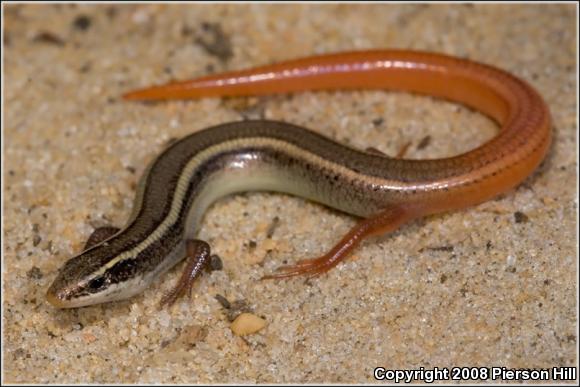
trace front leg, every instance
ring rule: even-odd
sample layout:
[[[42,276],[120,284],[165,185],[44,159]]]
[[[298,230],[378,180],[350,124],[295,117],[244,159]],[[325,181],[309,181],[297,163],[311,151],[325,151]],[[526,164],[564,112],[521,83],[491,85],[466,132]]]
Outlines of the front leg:
[[[186,240],[186,254],[187,262],[181,277],[176,286],[168,293],[163,297],[160,303],[160,308],[166,305],[170,306],[187,291],[191,299],[191,289],[194,281],[199,275],[204,267],[207,267],[210,261],[210,247],[206,242],[199,240]]]
[[[121,230],[117,227],[107,226],[96,228],[86,241],[84,248],[85,251],[92,247],[104,241],[115,234]]]

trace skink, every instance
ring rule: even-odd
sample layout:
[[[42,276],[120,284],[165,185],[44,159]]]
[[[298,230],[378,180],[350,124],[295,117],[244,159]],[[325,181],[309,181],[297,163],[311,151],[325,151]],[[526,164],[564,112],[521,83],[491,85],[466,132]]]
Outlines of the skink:
[[[492,118],[501,128],[496,137],[472,151],[454,157],[432,160],[405,160],[353,149],[298,126],[275,121],[247,121],[224,124],[194,133],[171,145],[152,162],[140,180],[132,214],[124,228],[98,228],[87,243],[85,251],[66,262],[48,291],[47,300],[56,307],[69,308],[125,299],[141,292],[155,279],[185,257],[189,260],[177,287],[161,300],[169,305],[190,288],[207,263],[210,249],[206,242],[194,239],[206,209],[218,198],[241,191],[264,190],[288,193],[312,200],[363,218],[326,255],[285,267],[264,278],[283,278],[299,275],[316,276],[337,265],[367,236],[389,232],[418,217],[475,205],[513,188],[528,176],[545,157],[551,141],[550,113],[541,96],[524,81],[495,67],[439,54],[405,50],[351,52],[311,57],[240,71],[229,72],[130,92],[123,97],[127,100],[153,100],[226,96],[249,96],[307,90],[383,89],[404,91],[443,98],[474,108]]]

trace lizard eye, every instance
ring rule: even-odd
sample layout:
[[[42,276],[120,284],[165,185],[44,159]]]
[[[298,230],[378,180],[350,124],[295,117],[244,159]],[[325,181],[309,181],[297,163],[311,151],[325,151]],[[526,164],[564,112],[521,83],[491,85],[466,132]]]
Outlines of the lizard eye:
[[[89,282],[89,286],[90,288],[95,290],[99,289],[104,285],[105,281],[104,277],[102,276],[92,280]]]

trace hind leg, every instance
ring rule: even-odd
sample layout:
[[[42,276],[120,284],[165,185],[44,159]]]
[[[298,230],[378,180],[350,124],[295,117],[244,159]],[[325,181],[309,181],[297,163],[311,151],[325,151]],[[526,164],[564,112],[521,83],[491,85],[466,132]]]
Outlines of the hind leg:
[[[362,220],[356,224],[332,249],[322,256],[317,258],[302,260],[294,265],[284,266],[276,270],[276,273],[262,277],[262,279],[277,279],[305,275],[309,277],[314,277],[326,272],[335,266],[345,258],[361,241],[370,236],[377,235],[393,231],[401,225],[411,219],[409,212],[399,207],[394,206],[380,212],[376,215]]]

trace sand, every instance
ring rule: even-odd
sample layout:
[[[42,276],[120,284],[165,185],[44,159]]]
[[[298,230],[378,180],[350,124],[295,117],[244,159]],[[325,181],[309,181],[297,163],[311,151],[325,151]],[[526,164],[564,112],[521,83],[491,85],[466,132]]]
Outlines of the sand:
[[[4,86],[3,383],[372,383],[375,366],[390,369],[473,367],[547,368],[577,365],[577,196],[576,9],[574,5],[459,5],[385,4],[365,5],[155,5],[26,5],[4,4]],[[162,294],[173,286],[182,267],[172,270],[140,295],[126,301],[71,310],[56,310],[43,297],[60,266],[77,252],[96,226],[124,224],[130,212],[136,184],[145,166],[171,140],[215,124],[251,118],[275,119],[302,125],[358,148],[373,146],[391,155],[409,141],[408,158],[437,158],[462,153],[492,137],[498,128],[485,116],[451,103],[402,93],[368,91],[144,104],[121,101],[120,94],[138,87],[315,54],[366,48],[409,48],[435,51],[469,58],[498,66],[527,80],[545,97],[554,119],[554,141],[549,155],[537,171],[514,191],[477,207],[418,220],[387,236],[369,239],[348,259],[328,274],[312,280],[258,281],[286,262],[323,254],[357,219],[299,198],[273,193],[248,193],[222,199],[209,209],[199,234],[221,258],[224,269],[205,274],[195,286],[192,299],[183,298],[170,309],[156,309]],[[243,311],[266,321],[265,328],[245,336],[235,336],[229,325]]]

